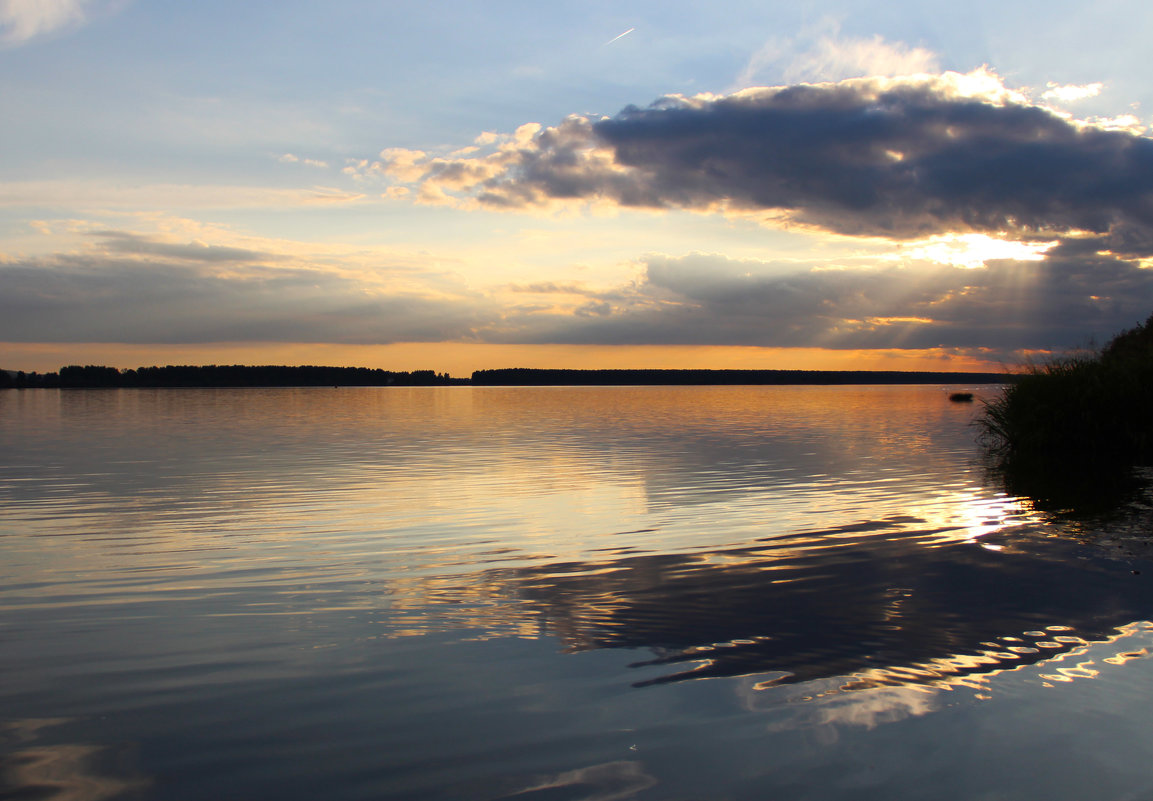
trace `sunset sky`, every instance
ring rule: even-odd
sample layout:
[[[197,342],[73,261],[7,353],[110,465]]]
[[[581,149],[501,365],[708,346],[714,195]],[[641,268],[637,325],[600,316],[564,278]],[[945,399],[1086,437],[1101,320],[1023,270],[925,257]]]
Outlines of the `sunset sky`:
[[[0,368],[47,371],[68,364],[321,364],[468,372],[499,367],[700,367],[998,370],[1047,353],[1100,343],[1153,314],[1153,52],[1149,3],[977,2],[490,2],[67,0],[0,0]]]

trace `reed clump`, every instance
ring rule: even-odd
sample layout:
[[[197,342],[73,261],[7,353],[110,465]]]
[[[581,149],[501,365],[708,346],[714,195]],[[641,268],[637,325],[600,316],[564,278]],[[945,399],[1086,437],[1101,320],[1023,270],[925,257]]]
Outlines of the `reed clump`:
[[[1111,470],[1153,462],[1153,315],[1141,325],[1118,335],[1098,352],[1055,360],[1029,369],[998,398],[988,402],[978,422],[983,430],[983,439],[1002,466],[1017,473],[1023,470],[1064,471],[1085,475],[1096,470]]]

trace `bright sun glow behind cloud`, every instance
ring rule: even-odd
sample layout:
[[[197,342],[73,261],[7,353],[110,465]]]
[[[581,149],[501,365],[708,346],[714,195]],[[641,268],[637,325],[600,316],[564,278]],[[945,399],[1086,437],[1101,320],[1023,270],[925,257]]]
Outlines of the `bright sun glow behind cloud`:
[[[994,260],[1043,261],[1046,253],[1056,245],[1057,241],[1039,242],[1027,242],[998,238],[982,234],[969,233],[937,235],[903,246],[898,254],[892,254],[889,258],[895,260],[913,259],[973,269],[984,267],[988,262]]]

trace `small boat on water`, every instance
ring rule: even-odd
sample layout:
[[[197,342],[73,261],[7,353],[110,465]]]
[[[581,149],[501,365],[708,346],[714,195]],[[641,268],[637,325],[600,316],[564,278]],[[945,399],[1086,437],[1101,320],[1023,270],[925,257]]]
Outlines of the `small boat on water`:
[[[974,394],[971,392],[954,392],[949,395],[949,400],[955,402],[971,402],[974,398]]]

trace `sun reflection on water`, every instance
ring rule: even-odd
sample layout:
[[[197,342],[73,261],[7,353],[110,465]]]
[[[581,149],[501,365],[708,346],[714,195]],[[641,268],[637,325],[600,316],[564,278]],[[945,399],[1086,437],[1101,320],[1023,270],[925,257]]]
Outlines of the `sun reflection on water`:
[[[651,764],[598,750],[599,721],[618,709],[655,708],[653,730],[722,718],[734,692],[764,733],[799,726],[830,744],[847,729],[875,731],[940,712],[959,699],[1003,702],[1043,688],[1062,692],[1139,673],[1153,634],[1153,597],[1131,555],[1100,551],[1024,501],[986,483],[974,450],[969,409],[948,402],[943,388],[651,388],[323,391],[59,394],[29,419],[0,418],[9,448],[0,467],[0,631],[5,634],[0,700],[65,717],[71,706],[124,713],[143,730],[162,717],[173,727],[148,736],[194,741],[217,729],[246,731],[256,752],[301,716],[315,715],[349,738],[349,753],[381,753],[382,720],[404,719],[415,733],[431,719],[455,737],[469,714],[479,716],[470,741],[442,758],[480,770],[495,730],[531,754],[537,738],[554,737],[555,754],[583,747],[580,763],[525,769],[513,785],[541,795],[594,785],[605,793],[648,790]],[[588,727],[565,741],[534,718],[543,707]],[[71,751],[72,764],[94,766],[99,753]],[[60,734],[53,747],[95,742]],[[44,752],[28,765],[53,764]],[[250,703],[244,721],[231,713]]]

